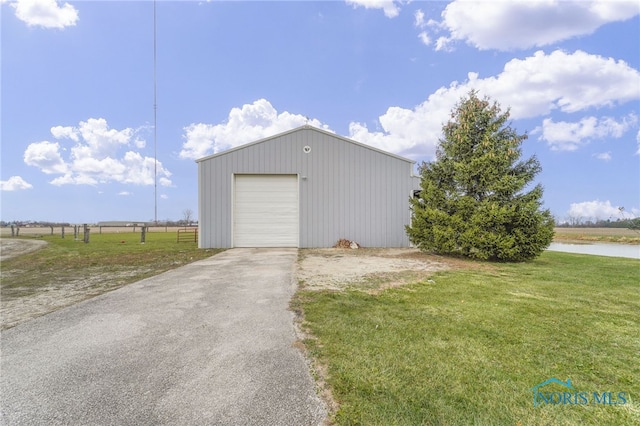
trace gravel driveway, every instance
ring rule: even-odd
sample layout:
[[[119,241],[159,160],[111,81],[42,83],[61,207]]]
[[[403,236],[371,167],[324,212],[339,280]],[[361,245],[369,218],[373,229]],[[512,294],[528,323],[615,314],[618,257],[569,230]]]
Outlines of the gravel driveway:
[[[288,303],[296,287],[293,274],[298,251],[294,249],[234,249],[136,283],[22,324],[2,332],[0,423],[32,425],[84,424],[105,425],[308,425],[321,424],[326,416],[326,408],[317,396],[305,359],[293,345],[296,338]]]

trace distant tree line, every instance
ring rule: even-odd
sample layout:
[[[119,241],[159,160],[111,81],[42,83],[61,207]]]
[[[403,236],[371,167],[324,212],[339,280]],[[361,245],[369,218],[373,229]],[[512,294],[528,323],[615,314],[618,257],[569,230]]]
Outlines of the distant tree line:
[[[0,221],[0,227],[9,227],[14,226],[19,228],[26,227],[32,227],[36,228],[43,227],[72,227],[73,223],[65,222],[31,221]],[[184,219],[179,220],[165,219],[167,220],[159,221],[155,224],[153,220],[149,220],[147,223],[148,226],[172,227],[189,226],[197,226],[198,222],[191,219],[188,220]],[[90,223],[88,225],[96,225]]]
[[[59,222],[37,221],[0,221],[0,226],[4,227],[8,227],[12,225],[19,227],[60,227],[64,226],[66,227],[73,226],[67,222]]]
[[[615,220],[607,219],[608,220],[596,219],[569,218],[569,220],[556,225],[557,227],[564,228],[617,228],[636,229],[640,229],[640,218],[619,219]]]

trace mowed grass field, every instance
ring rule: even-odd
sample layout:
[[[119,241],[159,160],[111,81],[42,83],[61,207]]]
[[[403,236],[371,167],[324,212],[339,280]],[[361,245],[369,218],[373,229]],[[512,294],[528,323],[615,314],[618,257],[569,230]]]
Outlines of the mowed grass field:
[[[436,273],[430,280],[373,294],[369,291],[300,291],[291,306],[304,317],[302,327],[309,335],[304,343],[339,408],[334,414],[333,423],[344,425],[640,425],[640,260],[546,252],[535,261],[515,264],[485,264]],[[553,383],[542,388],[556,403],[542,403],[534,408],[532,388],[551,378],[572,382],[573,391]],[[608,403],[598,403],[594,391],[602,398],[603,392],[612,392]]]
[[[606,243],[640,244],[640,230],[635,230],[624,228],[557,228],[554,229],[555,234],[554,241],[559,242],[578,242],[593,243],[597,242]]]

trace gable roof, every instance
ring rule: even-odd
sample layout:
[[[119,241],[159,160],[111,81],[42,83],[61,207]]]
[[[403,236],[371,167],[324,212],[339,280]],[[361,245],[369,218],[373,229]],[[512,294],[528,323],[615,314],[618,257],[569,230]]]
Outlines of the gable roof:
[[[371,146],[336,134],[307,124],[269,137],[268,137],[217,153],[195,160],[196,163],[208,160],[212,158],[223,156],[236,151],[252,146],[267,142],[274,139],[304,130],[310,130],[327,135],[345,142],[353,144],[363,148],[378,152],[391,157],[413,164],[417,163],[415,161],[377,148]]]

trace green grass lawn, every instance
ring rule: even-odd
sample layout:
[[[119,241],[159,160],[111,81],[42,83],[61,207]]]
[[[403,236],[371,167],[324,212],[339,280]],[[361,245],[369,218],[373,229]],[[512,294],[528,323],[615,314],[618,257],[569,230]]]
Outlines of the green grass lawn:
[[[305,314],[303,326],[312,336],[304,342],[311,355],[326,372],[326,381],[339,407],[332,420],[338,425],[576,425],[640,425],[640,262],[636,260],[547,252],[528,264],[495,264],[492,268],[460,269],[437,273],[428,281],[371,295],[363,291],[323,292],[300,291],[292,306]],[[533,407],[533,387],[549,378],[570,379],[575,392],[588,392],[589,404],[543,404]],[[593,392],[612,392],[615,402],[618,392],[625,392],[626,405],[592,404]],[[540,389],[549,393],[566,391],[563,387],[553,384]]]
[[[145,244],[140,244],[140,233],[129,233],[112,234],[92,234],[88,245],[69,235],[64,239],[57,235],[38,238],[49,243],[45,248],[2,262],[3,277],[2,290],[18,287],[36,288],[63,277],[75,277],[89,274],[93,271],[101,273],[110,272],[119,273],[133,271],[138,272],[125,281],[131,282],[155,274],[210,256],[221,250],[205,249],[198,249],[196,243],[176,243],[176,233],[147,233]]]

